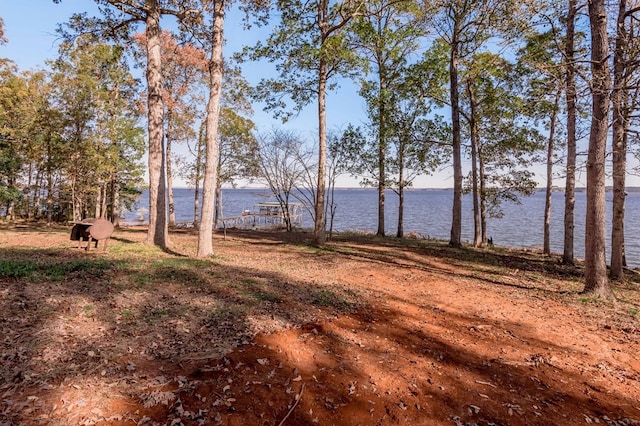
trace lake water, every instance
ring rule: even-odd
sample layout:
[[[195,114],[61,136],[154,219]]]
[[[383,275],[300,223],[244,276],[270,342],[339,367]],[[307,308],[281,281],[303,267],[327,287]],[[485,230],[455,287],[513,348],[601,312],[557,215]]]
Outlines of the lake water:
[[[504,217],[488,219],[488,233],[496,245],[521,248],[541,248],[543,241],[543,221],[545,194],[542,190],[529,197],[522,198],[521,204],[503,203]],[[453,190],[444,189],[412,189],[405,193],[404,233],[415,232],[427,237],[448,240],[450,236],[452,200]],[[337,209],[333,229],[340,232],[349,230],[375,232],[377,228],[377,190],[368,189],[339,189],[335,192]],[[625,232],[627,261],[631,267],[640,267],[640,193],[629,193],[627,197]],[[256,203],[273,200],[268,191],[263,189],[223,189],[223,216],[238,216],[245,210],[254,210]],[[564,194],[559,192],[552,195],[551,246],[553,252],[563,253],[563,226]],[[584,233],[586,193],[577,191],[575,211],[575,256],[582,259],[584,251]],[[176,221],[181,222],[193,222],[193,189],[179,188],[174,190],[176,209]],[[386,195],[386,207],[385,226],[387,235],[396,235],[398,196],[389,190]],[[473,241],[472,198],[466,195],[463,199],[463,224],[462,235],[463,241]],[[135,209],[125,213],[125,223],[138,223]],[[145,190],[136,207],[148,210],[148,194]],[[304,211],[302,226],[312,228],[311,216]],[[612,193],[607,193],[607,214],[610,219]],[[611,235],[609,218],[607,236]]]

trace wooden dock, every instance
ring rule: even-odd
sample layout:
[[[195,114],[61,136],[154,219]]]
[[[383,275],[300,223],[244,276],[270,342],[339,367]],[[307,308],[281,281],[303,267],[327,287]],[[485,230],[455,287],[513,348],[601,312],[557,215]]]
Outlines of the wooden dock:
[[[245,210],[240,216],[231,216],[218,219],[218,226],[224,228],[249,228],[270,227],[285,226],[285,216],[279,203],[275,202],[269,203],[260,203],[256,205],[258,212],[253,212],[249,210]],[[298,224],[302,224],[302,205],[299,203],[289,203],[289,216],[292,225]]]

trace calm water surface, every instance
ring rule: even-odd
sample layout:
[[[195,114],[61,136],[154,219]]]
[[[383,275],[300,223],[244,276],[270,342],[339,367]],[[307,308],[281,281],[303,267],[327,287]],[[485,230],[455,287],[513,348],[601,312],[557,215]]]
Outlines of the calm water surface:
[[[503,203],[504,217],[488,219],[488,233],[496,245],[521,248],[541,248],[543,241],[543,222],[545,195],[542,191],[522,199],[521,204]],[[425,189],[413,189],[405,193],[404,233],[415,232],[425,237],[448,240],[450,235],[453,190]],[[337,189],[336,194],[337,209],[333,228],[338,231],[353,230],[375,232],[377,228],[377,191],[373,189]],[[640,193],[630,193],[627,198],[625,232],[627,259],[630,267],[640,267]],[[224,189],[223,194],[223,213],[226,217],[240,215],[243,210],[253,210],[256,203],[273,200],[268,191],[261,189]],[[552,200],[551,244],[552,252],[563,253],[563,235],[564,193],[554,193]],[[577,191],[575,211],[575,256],[582,259],[584,252],[584,233],[586,193]],[[193,222],[193,189],[174,189],[177,222]],[[387,235],[395,235],[397,227],[398,196],[390,191],[386,193],[385,226]],[[473,223],[471,197],[463,197],[463,224],[462,237],[464,241],[473,241]],[[137,207],[142,214],[148,206],[148,193],[144,192],[135,209],[125,213],[125,222],[138,223]],[[610,232],[611,194],[607,193],[607,197],[608,237]],[[311,217],[306,211],[303,216],[303,227],[313,227]],[[149,218],[144,214],[144,222]]]

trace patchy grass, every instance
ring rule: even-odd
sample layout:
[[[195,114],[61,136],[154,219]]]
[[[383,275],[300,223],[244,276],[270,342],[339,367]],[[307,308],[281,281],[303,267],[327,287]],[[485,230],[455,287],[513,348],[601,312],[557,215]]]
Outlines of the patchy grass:
[[[637,354],[640,350],[638,273],[613,288],[620,301],[604,302],[582,295],[582,269],[560,265],[557,258],[508,249],[453,249],[443,242],[415,237],[400,240],[359,234],[337,236],[323,248],[308,246],[309,234],[229,231],[226,240],[214,234],[216,257],[194,260],[196,234],[172,232],[172,252],[143,244],[144,230],[117,230],[107,252],[78,250],[68,239],[68,230],[45,231],[40,229],[0,227],[3,257],[0,261],[0,322],[4,333],[0,345],[0,424],[174,423],[179,424],[293,424],[501,424],[526,425],[622,422],[640,420]]]
[[[0,259],[0,278],[8,278],[13,279],[20,278],[29,277],[33,276],[38,269],[38,265],[32,261],[22,261],[6,259]]]
[[[82,276],[88,278],[100,278],[106,271],[114,268],[114,263],[99,259],[86,260],[82,259],[67,260],[52,258],[54,259],[44,257],[37,260],[29,260],[7,259],[0,260],[0,278],[5,278],[24,279],[36,281],[61,281],[68,278],[72,275]]]
[[[326,307],[331,307],[339,310],[340,311],[347,311],[352,305],[342,296],[331,290],[317,290],[312,293],[312,303],[317,306]]]

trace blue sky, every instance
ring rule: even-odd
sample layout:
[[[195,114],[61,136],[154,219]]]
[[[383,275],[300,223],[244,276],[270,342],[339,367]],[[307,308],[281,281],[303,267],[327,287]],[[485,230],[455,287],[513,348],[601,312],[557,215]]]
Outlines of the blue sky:
[[[87,12],[91,15],[97,12],[94,2],[89,0],[64,0],[59,4],[54,4],[52,0],[0,0],[0,17],[4,19],[5,34],[9,41],[6,45],[0,47],[0,57],[10,58],[23,70],[45,67],[45,61],[57,57],[58,38],[55,33],[58,24],[66,22],[73,13]],[[339,93],[330,94],[328,100],[328,126],[329,130],[343,128],[349,123],[362,124],[365,119],[364,105],[352,83],[344,82]],[[263,111],[261,105],[255,105],[253,119],[260,132],[267,132],[275,128],[286,128],[294,131],[311,142],[316,140],[317,129],[316,104],[311,104],[297,117],[284,124],[273,118],[270,114]],[[250,31],[244,31],[241,22],[241,15],[232,11],[227,16],[225,24],[225,37],[227,41],[224,55],[229,56],[246,44],[252,44],[264,35],[264,30],[255,27]],[[262,78],[272,72],[268,64],[249,64],[244,67],[245,76],[253,85]],[[346,178],[342,180],[342,186],[358,186],[357,180]]]
[[[5,34],[9,41],[6,45],[0,47],[0,56],[12,59],[22,71],[43,66],[47,59],[54,59],[57,55],[57,37],[55,33],[58,23],[66,22],[74,12],[87,12],[93,15],[96,11],[95,3],[90,0],[64,0],[59,4],[54,4],[52,0],[0,0],[0,16],[4,20]],[[329,94],[327,101],[327,117],[329,130],[345,128],[347,124],[363,125],[366,120],[364,102],[357,94],[357,90],[351,82],[345,81],[337,92]],[[312,103],[296,118],[284,125],[263,111],[261,105],[255,105],[253,119],[260,132],[267,132],[274,128],[284,128],[293,130],[312,143],[316,140],[317,128],[316,105]],[[225,24],[225,36],[227,40],[225,55],[229,56],[246,44],[252,44],[265,35],[264,31],[254,27],[251,31],[245,31],[240,23],[241,15],[232,11],[228,14]],[[417,178],[415,187],[452,187],[453,183],[450,167],[448,167],[433,176]],[[257,83],[261,78],[274,72],[268,63],[250,64],[244,66],[245,77],[253,84]],[[346,177],[340,180],[340,186],[358,186],[358,180]],[[539,180],[542,185],[542,166],[535,168]],[[584,176],[579,176],[579,186],[584,185]],[[638,178],[631,179],[630,185],[637,184]],[[555,184],[563,186],[563,182],[559,181]]]

